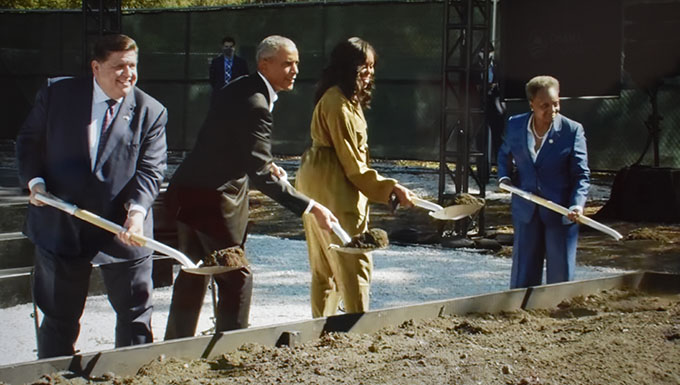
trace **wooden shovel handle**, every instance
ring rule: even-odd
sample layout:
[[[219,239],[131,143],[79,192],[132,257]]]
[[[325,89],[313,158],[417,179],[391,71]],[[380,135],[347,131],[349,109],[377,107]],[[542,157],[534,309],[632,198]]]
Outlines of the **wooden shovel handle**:
[[[97,215],[86,210],[80,209],[79,208],[75,210],[74,216],[85,221],[115,234],[119,233],[126,230],[125,228],[115,223],[105,219]],[[131,238],[142,246],[145,246],[150,239],[144,236],[136,234],[132,234]]]
[[[117,224],[86,210],[81,209],[74,205],[55,197],[54,198],[41,194],[37,194],[35,198],[46,204],[56,208],[87,222],[115,234],[125,231],[125,228]],[[140,235],[133,234],[132,237],[135,241],[153,250],[169,256],[173,258],[182,264],[184,268],[188,268],[193,269],[197,267],[188,257],[179,251],[153,239]]]
[[[570,210],[565,207],[546,199],[513,186],[506,183],[500,183],[501,188],[525,199],[540,205],[565,216],[569,214]],[[619,241],[624,237],[615,230],[584,215],[580,215],[577,221],[582,224],[588,226],[604,233]]]

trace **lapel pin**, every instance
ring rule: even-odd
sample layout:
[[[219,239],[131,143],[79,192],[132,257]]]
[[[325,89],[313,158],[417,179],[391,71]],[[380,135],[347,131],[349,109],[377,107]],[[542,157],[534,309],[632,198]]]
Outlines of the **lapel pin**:
[[[550,144],[554,143],[553,142],[553,139],[549,139],[548,142]]]

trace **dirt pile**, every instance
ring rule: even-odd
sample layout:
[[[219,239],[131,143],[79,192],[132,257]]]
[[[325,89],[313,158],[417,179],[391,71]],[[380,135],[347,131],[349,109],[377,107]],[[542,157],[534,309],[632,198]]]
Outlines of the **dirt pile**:
[[[451,199],[448,205],[467,205],[484,206],[486,202],[486,199],[467,193],[458,193]]]
[[[386,231],[378,228],[374,228],[359,234],[352,237],[350,241],[344,245],[344,247],[355,248],[369,249],[384,248],[389,245],[389,240],[388,235]]]
[[[227,248],[216,251],[203,258],[203,266],[216,266],[239,267],[248,266],[249,263],[242,248],[238,246]]]
[[[160,357],[139,370],[137,376],[117,377],[112,374],[95,380],[97,384],[395,384],[599,384],[616,383],[639,384],[680,384],[680,295],[657,297],[634,292],[616,290],[565,301],[554,309],[437,318],[426,321],[410,321],[369,334],[328,334],[317,340],[292,348],[278,348],[247,344],[235,352],[223,355],[217,359],[185,361],[180,359]],[[67,379],[59,375],[53,375],[38,384],[86,384],[84,379]]]

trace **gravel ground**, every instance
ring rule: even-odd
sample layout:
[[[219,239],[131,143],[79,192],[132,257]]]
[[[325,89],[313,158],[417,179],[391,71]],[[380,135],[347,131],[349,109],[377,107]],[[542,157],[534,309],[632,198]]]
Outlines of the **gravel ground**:
[[[437,318],[425,321],[408,322],[370,334],[328,334],[317,340],[292,348],[274,348],[248,344],[215,360],[186,361],[171,357],[160,357],[141,368],[136,376],[121,377],[114,374],[96,379],[68,378],[60,374],[46,375],[38,384],[335,384],[606,384],[680,384],[680,294],[661,297],[626,291],[610,291],[564,301],[554,309]],[[616,242],[594,231],[582,230],[577,257],[577,264],[631,270],[642,269],[680,273],[680,261],[677,245],[680,240],[680,225],[670,224],[612,222],[608,224],[626,236],[626,241]],[[254,233],[301,239],[303,234],[300,221],[255,192],[252,196]],[[399,210],[395,216],[376,205],[371,225],[394,231],[407,228],[426,238],[440,228],[421,210]],[[508,197],[489,188],[485,219],[489,236],[511,233]],[[404,167],[395,174],[401,182],[433,201],[432,180],[436,181],[436,175],[420,167]],[[607,199],[609,176],[605,175],[595,184],[586,214],[594,213]],[[491,258],[508,264],[509,246],[505,246]]]

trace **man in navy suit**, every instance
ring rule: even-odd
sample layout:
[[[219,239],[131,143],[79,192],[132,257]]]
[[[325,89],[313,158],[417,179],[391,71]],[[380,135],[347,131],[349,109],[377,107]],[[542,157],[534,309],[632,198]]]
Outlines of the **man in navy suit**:
[[[236,42],[233,37],[227,36],[222,39],[222,54],[212,59],[209,70],[209,78],[212,89],[214,93],[225,85],[241,76],[248,74],[248,69],[246,61],[235,54],[236,46]]]
[[[134,40],[124,35],[106,35],[96,42],[91,66],[93,77],[51,79],[38,93],[34,106],[17,136],[16,149],[21,182],[31,190],[25,233],[36,246],[33,292],[34,300],[44,315],[38,338],[38,357],[43,358],[74,354],[74,345],[79,333],[79,322],[87,294],[92,264],[100,264],[109,299],[117,315],[115,347],[153,342],[151,323],[152,267],[151,250],[139,246],[130,238],[133,234],[151,236],[153,227],[151,206],[159,191],[166,166],[166,134],[167,110],[159,102],[136,87],[138,48]],[[114,235],[40,202],[36,197],[38,193],[55,196],[122,225],[126,230]]]
[[[184,160],[171,179],[167,194],[170,210],[177,218],[179,248],[196,262],[216,251],[236,246],[245,247],[248,219],[248,190],[251,185],[299,216],[309,212],[313,214],[323,229],[328,230],[337,219],[328,209],[296,191],[285,179],[286,172],[274,163],[271,151],[271,136],[274,122],[272,112],[279,91],[292,91],[298,71],[299,56],[296,46],[290,39],[276,35],[265,38],[258,46],[256,55],[258,71],[235,81],[218,91],[192,151]],[[216,332],[247,327],[252,293],[252,275],[248,266],[243,268],[214,276],[218,286],[218,300],[216,315]],[[206,276],[199,276],[180,271],[175,281],[165,340],[193,336],[195,332],[208,281]]]
[[[560,115],[559,82],[551,76],[536,76],[526,84],[526,92],[532,112],[513,116],[509,118],[503,143],[498,154],[498,181],[513,184],[526,191],[533,193],[570,209],[568,218],[516,196],[512,196],[512,212],[514,231],[513,259],[510,288],[519,288],[540,285],[542,281],[543,261],[546,260],[546,280],[547,284],[573,280],[578,233],[578,224],[574,222],[583,212],[590,184],[585,134],[581,124]]]

